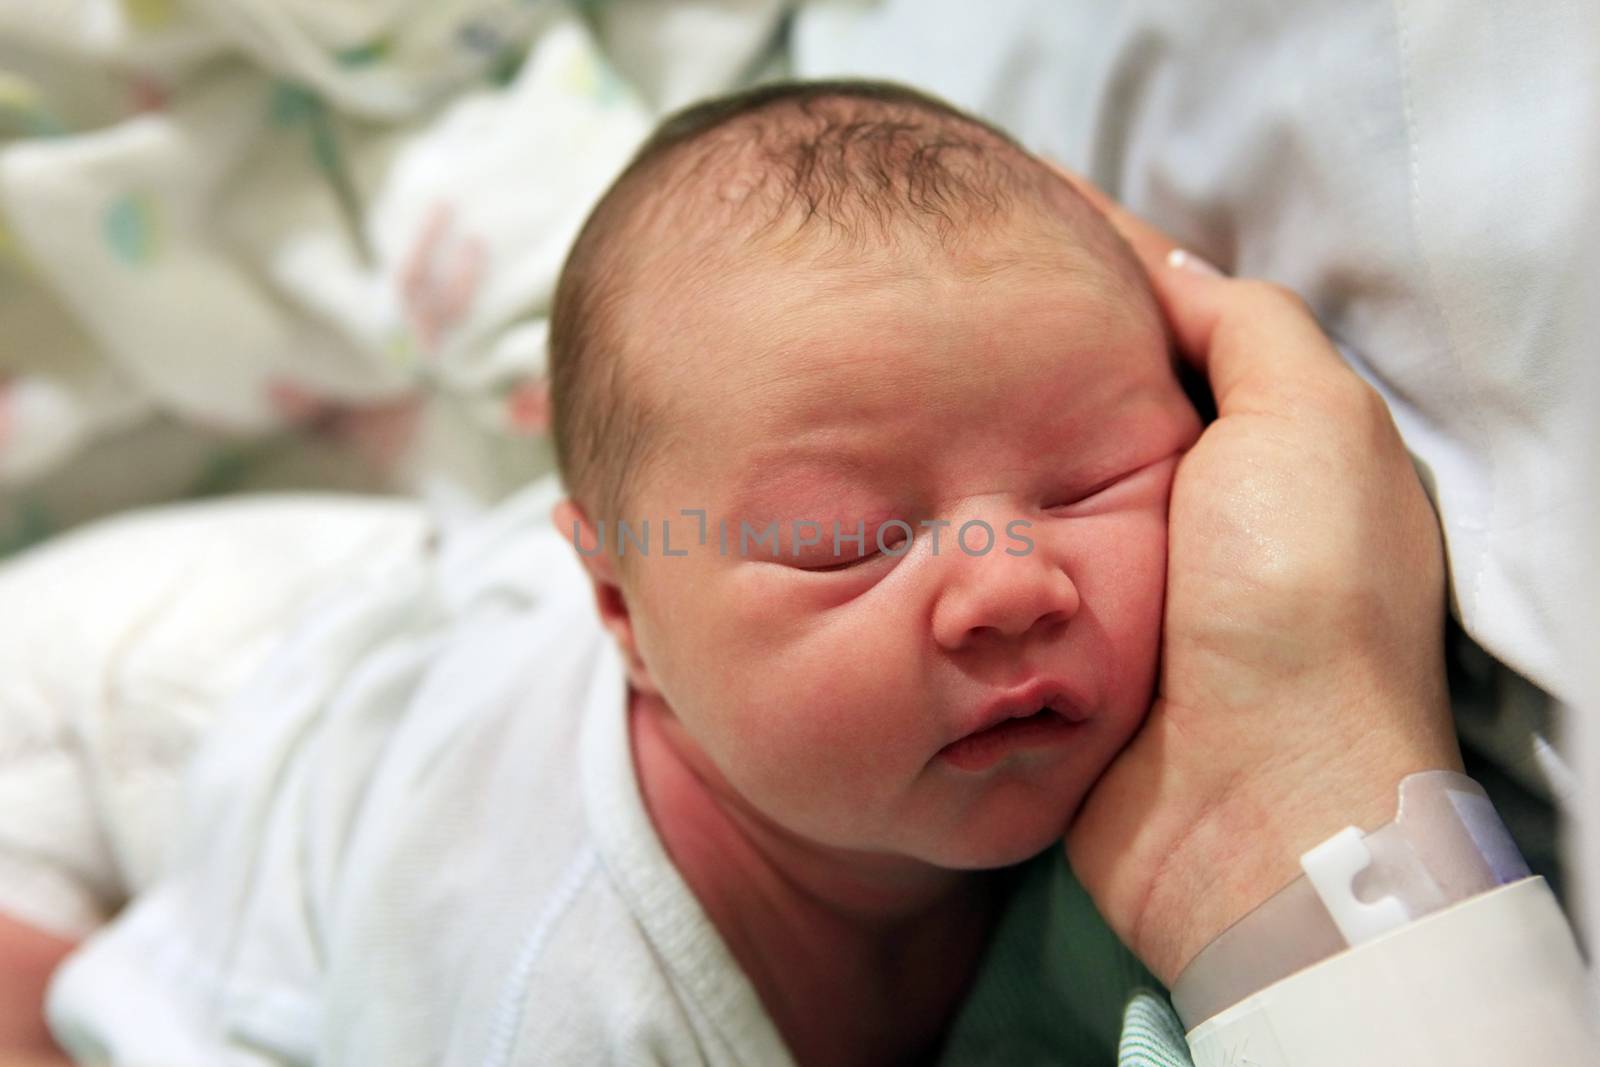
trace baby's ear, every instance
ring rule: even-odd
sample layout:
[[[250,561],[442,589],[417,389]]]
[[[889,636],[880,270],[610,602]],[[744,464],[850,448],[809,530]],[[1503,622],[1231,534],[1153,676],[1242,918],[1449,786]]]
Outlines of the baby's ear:
[[[597,609],[603,625],[616,641],[625,659],[630,681],[634,688],[650,693],[659,692],[639,653],[636,633],[626,596],[620,581],[616,555],[606,547],[604,526],[596,528],[576,501],[565,497],[553,510],[552,517],[558,531],[573,547],[590,579]]]

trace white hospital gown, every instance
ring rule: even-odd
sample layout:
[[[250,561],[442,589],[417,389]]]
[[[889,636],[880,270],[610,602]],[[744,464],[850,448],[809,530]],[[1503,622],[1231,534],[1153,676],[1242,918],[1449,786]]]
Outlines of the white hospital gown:
[[[633,772],[626,728],[624,667],[597,618],[578,562],[548,522],[555,487],[547,481],[445,538],[438,550],[370,577],[320,605],[244,688],[197,757],[172,870],[58,971],[48,999],[52,1027],[75,1056],[170,1067],[278,1064],[493,1065],[556,1063],[790,1063],[789,1055],[751,986],[667,856],[648,820]]]

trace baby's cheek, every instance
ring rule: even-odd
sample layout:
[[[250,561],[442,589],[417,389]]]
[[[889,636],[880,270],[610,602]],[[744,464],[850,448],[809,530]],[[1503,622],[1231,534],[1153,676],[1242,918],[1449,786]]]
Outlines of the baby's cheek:
[[[1120,675],[1114,682],[1118,687],[1140,688],[1148,686],[1158,652],[1164,601],[1166,566],[1166,527],[1164,510],[1150,508],[1105,517],[1082,558],[1083,577],[1079,582],[1081,596],[1103,628]]]
[[[828,775],[849,764],[851,755],[871,750],[893,733],[892,711],[888,703],[894,688],[885,671],[868,670],[875,657],[843,655],[819,656],[802,647],[788,649],[757,661],[722,665],[718,673],[728,687],[716,694],[720,704],[730,718],[727,745],[729,758],[771,779],[774,786],[790,780],[802,790],[815,790],[817,775]]]

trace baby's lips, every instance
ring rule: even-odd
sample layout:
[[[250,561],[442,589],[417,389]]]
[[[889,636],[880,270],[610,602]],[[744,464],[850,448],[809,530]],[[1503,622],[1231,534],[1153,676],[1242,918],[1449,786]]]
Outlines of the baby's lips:
[[[1063,693],[1045,699],[1044,706],[1048,708],[1070,722],[1076,723],[1086,721],[1091,717],[1086,703],[1080,701],[1069,694]]]
[[[983,703],[971,717],[961,724],[963,728],[957,739],[983,731],[1011,719],[1028,717],[1046,708],[1069,722],[1077,723],[1088,720],[1090,704],[1086,696],[1062,679],[1041,676],[997,694]]]

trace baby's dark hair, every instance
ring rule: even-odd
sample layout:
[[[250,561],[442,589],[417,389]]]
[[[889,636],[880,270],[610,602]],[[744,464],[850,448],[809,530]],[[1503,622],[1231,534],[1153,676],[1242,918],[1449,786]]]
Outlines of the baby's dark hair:
[[[1009,215],[1020,201],[1073,221],[1072,236],[1095,252],[1127,286],[1148,297],[1145,279],[1130,251],[1081,198],[1004,132],[935,98],[896,84],[861,81],[815,81],[767,85],[692,106],[664,120],[593,209],[570,251],[556,290],[549,342],[552,427],[557,462],[567,491],[593,519],[619,518],[635,479],[649,464],[658,407],[640,386],[637,355],[626,356],[628,300],[669,273],[677,280],[730,270],[728,247],[757,247],[784,255],[847,256],[867,248],[930,245],[950,251]],[[671,251],[671,270],[650,270],[664,258]]]

